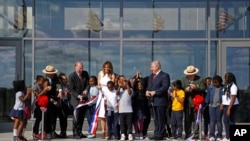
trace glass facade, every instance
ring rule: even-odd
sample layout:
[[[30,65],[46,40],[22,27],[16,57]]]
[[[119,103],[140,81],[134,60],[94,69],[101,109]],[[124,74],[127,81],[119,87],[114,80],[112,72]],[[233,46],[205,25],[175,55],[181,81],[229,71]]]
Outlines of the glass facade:
[[[84,68],[92,75],[96,75],[102,67],[103,61],[110,60],[113,64],[115,73],[119,74],[123,74],[128,78],[132,77],[136,71],[141,71],[142,75],[146,76],[150,74],[150,62],[153,60],[159,60],[162,64],[162,70],[169,73],[172,81],[183,77],[183,71],[187,65],[193,64],[200,69],[199,75],[204,77],[218,74],[223,76],[228,69],[222,65],[230,66],[231,62],[230,58],[220,56],[222,52],[221,48],[224,41],[229,41],[233,40],[248,43],[250,35],[250,7],[250,0],[150,0],[78,0],[0,0],[0,42],[6,38],[20,38],[24,54],[23,65],[19,67],[24,70],[22,75],[16,77],[16,79],[24,79],[29,87],[33,83],[35,76],[42,73],[42,69],[48,64],[54,65],[59,71],[68,74],[72,72],[74,68],[74,62],[81,60],[84,64]],[[237,80],[243,82],[244,76],[237,76]],[[221,23],[223,18],[223,13],[227,15],[227,20]],[[250,92],[246,86],[240,86],[241,89]],[[1,51],[0,55],[3,59],[7,54]],[[250,70],[249,66],[239,67],[244,71],[244,69]],[[229,71],[236,72],[238,68],[234,68]],[[249,58],[249,54],[244,54],[246,59]],[[249,77],[246,85],[249,86]],[[11,84],[0,85],[4,87]],[[0,48],[2,51],[6,48]],[[227,52],[235,52],[230,50]]]

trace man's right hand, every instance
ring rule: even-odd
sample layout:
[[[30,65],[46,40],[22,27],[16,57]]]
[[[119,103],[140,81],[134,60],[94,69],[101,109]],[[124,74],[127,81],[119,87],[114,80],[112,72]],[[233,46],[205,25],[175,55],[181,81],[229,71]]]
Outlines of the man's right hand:
[[[83,100],[83,96],[82,95],[78,95],[78,97],[81,103]]]
[[[146,97],[151,97],[150,91],[146,91]]]
[[[193,89],[189,86],[185,88],[185,92],[191,92],[192,90]]]

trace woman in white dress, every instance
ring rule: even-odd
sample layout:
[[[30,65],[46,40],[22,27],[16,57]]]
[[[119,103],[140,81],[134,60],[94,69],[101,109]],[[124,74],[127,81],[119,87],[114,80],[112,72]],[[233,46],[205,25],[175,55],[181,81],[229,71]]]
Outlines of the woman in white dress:
[[[98,88],[100,89],[100,93],[99,96],[98,101],[101,100],[100,110],[99,111],[98,118],[100,118],[102,130],[102,136],[103,138],[108,137],[107,128],[107,126],[105,116],[105,115],[104,98],[103,98],[106,92],[108,91],[107,84],[108,81],[112,81],[115,82],[115,74],[113,72],[113,66],[111,62],[110,61],[106,61],[103,65],[103,69],[98,74]]]

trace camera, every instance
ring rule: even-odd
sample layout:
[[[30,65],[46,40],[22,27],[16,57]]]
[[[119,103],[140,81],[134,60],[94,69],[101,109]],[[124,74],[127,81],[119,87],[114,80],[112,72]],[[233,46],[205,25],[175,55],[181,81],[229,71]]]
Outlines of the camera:
[[[169,93],[173,92],[173,87],[171,85],[168,90],[168,94]]]

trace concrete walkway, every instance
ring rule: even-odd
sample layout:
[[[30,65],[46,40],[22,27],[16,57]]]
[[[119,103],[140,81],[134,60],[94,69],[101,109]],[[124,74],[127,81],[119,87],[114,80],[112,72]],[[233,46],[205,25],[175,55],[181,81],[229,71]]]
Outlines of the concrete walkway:
[[[101,134],[101,129],[99,126],[98,129],[96,138],[92,139],[86,139],[88,138],[80,139],[74,139],[72,134],[73,134],[71,130],[69,129],[72,129],[72,121],[70,120],[68,120],[68,126],[67,137],[69,138],[63,139],[58,138],[56,139],[50,139],[53,141],[72,141],[76,140],[93,141],[107,141],[106,139],[102,139]],[[13,122],[8,122],[6,123],[0,123],[0,141],[13,141],[13,134],[12,130]],[[32,132],[33,123],[31,119],[28,123],[27,130],[24,135],[30,139],[30,141],[33,141]],[[153,135],[154,126],[154,122],[152,120],[149,126],[148,137],[152,137]],[[83,130],[83,134],[87,135],[88,127],[87,121],[84,122]],[[57,123],[57,127],[56,132],[59,133],[60,133],[59,123]],[[142,140],[140,141],[151,141],[147,138]],[[170,141],[172,140],[169,139],[165,139]],[[183,132],[183,136],[184,138],[184,133]],[[177,141],[178,140],[174,140],[172,141]],[[201,138],[204,139],[204,137]],[[184,141],[184,139],[183,140],[180,141]]]
[[[106,139],[102,139],[101,134],[102,133],[98,132],[96,138],[92,139],[85,138],[81,139],[74,139],[71,131],[68,131],[67,134],[67,138],[65,139],[55,138],[57,139],[51,139],[51,141],[77,141],[81,140],[88,141],[107,141]],[[0,133],[0,141],[13,141],[13,133],[11,132],[8,132],[4,133]],[[32,137],[32,131],[26,131],[25,135],[29,138],[29,141],[34,141]],[[168,139],[167,138],[164,140],[169,141],[185,141],[183,138],[182,140]],[[149,137],[152,137],[153,133],[153,131],[149,131],[149,134],[148,132]],[[151,140],[147,138],[145,139],[139,141],[151,141]],[[199,141],[206,141],[203,139],[201,140]],[[60,131],[56,132],[59,133],[59,132]],[[46,140],[45,140],[43,141],[48,141]],[[83,133],[85,134],[84,131]],[[136,141],[135,138],[134,140]],[[113,141],[115,141],[114,139]]]

